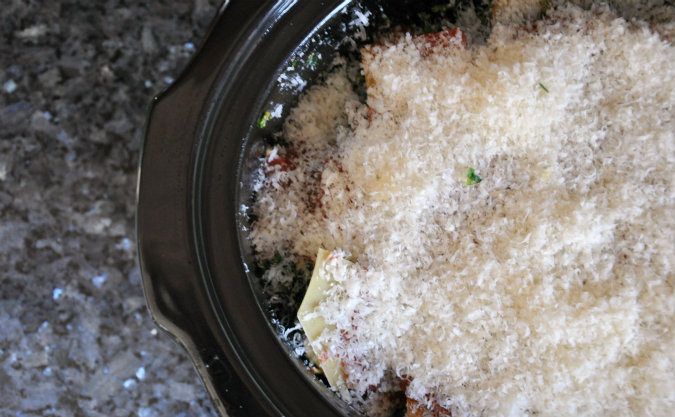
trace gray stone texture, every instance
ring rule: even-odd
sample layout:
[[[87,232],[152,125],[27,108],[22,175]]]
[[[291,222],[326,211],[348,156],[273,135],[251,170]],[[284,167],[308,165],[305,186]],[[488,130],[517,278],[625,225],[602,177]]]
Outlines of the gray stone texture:
[[[0,18],[0,416],[215,416],[207,395],[183,349],[155,327],[145,306],[137,261],[134,224],[136,174],[142,133],[150,98],[178,76],[215,13],[219,0],[156,0],[134,1],[112,0],[66,0],[58,1],[2,0]]]

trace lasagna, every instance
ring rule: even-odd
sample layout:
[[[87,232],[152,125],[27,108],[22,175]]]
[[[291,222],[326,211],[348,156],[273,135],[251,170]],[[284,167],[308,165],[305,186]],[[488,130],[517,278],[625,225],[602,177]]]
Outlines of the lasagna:
[[[257,181],[251,242],[261,260],[270,259],[263,274],[267,284],[285,286],[303,268],[313,273],[298,314],[306,357],[342,398],[376,416],[404,408],[407,416],[671,416],[675,401],[675,46],[662,32],[642,21],[621,19],[603,4],[584,9],[566,2],[548,3],[546,12],[528,22],[497,19],[486,42],[474,44],[458,27],[427,35],[393,34],[362,49],[361,65],[367,92],[365,103],[359,99],[343,67],[326,76],[325,82],[308,90],[285,122],[282,142],[267,149]]]

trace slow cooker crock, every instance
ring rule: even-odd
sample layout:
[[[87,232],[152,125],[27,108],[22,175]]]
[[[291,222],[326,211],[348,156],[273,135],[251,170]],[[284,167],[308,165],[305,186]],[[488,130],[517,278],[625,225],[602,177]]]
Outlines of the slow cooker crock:
[[[279,128],[281,117],[262,130],[256,121],[272,96],[276,102],[294,103],[298,91],[285,91],[273,87],[281,71],[298,50],[315,48],[327,57],[339,47],[344,37],[346,9],[353,2],[342,0],[231,0],[222,7],[205,40],[183,73],[169,89],[153,100],[146,128],[139,173],[137,216],[138,245],[145,295],[154,320],[178,340],[188,352],[219,413],[233,416],[345,416],[358,414],[338,398],[319,380],[313,376],[281,341],[271,323],[251,269],[252,255],[243,231],[240,207],[251,197],[247,179],[255,168],[255,155],[275,128]],[[360,5],[393,22],[406,24],[429,15],[421,12],[443,2],[416,2],[412,0],[386,2],[364,1]],[[309,85],[328,63],[327,59],[304,73]]]

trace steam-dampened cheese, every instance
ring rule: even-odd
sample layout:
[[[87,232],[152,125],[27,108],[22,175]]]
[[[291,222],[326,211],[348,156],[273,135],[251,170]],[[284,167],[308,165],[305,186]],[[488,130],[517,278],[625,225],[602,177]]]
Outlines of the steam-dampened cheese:
[[[313,258],[319,248],[340,249],[360,267],[342,269],[311,312],[327,324],[314,340],[342,362],[349,387],[363,393],[391,373],[409,381],[407,395],[422,404],[443,406],[457,416],[672,416],[675,401],[675,48],[642,22],[627,22],[600,6],[587,11],[561,3],[533,26],[496,24],[486,44],[448,54],[423,54],[410,36],[380,45],[368,62],[370,119],[341,72],[329,76],[326,86],[313,88],[290,115],[285,134],[291,148],[278,150],[294,162],[286,169],[271,169],[261,179],[251,240],[262,257],[275,253]],[[471,168],[483,181],[467,186],[467,172]]]

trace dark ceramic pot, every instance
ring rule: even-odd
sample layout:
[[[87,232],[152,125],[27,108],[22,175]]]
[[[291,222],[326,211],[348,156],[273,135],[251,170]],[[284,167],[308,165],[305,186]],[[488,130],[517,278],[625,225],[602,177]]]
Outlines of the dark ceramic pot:
[[[149,307],[155,321],[177,339],[189,353],[219,413],[233,416],[341,416],[357,414],[308,371],[280,340],[269,319],[264,300],[247,265],[252,263],[252,254],[243,232],[239,207],[250,199],[249,178],[267,135],[279,127],[281,118],[262,129],[256,123],[269,101],[291,104],[297,101],[297,93],[275,88],[275,81],[297,50],[311,48],[328,56],[341,45],[344,35],[344,9],[352,2],[341,0],[231,0],[219,12],[205,40],[183,73],[169,89],[154,99],[147,125],[139,174],[137,220],[138,243],[144,288]],[[397,23],[419,18],[421,9],[430,10],[435,3],[408,1],[362,2],[364,7]],[[303,74],[309,85],[327,64],[320,63]]]

